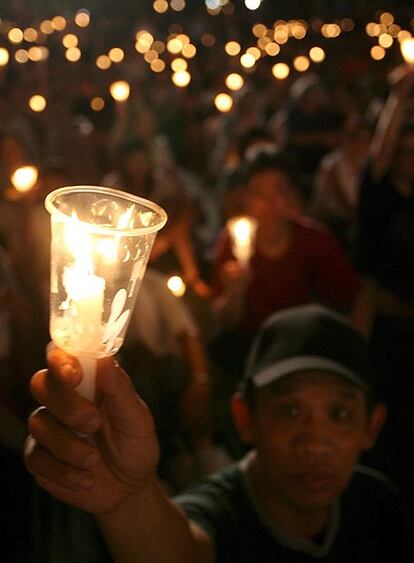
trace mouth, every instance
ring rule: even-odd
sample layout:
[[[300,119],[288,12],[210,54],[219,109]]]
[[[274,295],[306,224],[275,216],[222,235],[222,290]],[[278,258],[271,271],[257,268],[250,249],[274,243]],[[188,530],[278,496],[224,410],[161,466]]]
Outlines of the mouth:
[[[334,475],[330,473],[314,472],[310,471],[308,472],[302,472],[295,475],[294,478],[295,481],[299,487],[312,493],[317,493],[329,491],[331,490],[334,484],[335,480]]]

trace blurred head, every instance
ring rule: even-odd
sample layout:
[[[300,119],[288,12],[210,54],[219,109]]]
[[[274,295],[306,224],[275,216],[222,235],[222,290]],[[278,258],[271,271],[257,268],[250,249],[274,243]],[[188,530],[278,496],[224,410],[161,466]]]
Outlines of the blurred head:
[[[373,445],[385,419],[385,409],[374,400],[372,385],[373,375],[365,342],[342,317],[322,307],[312,305],[289,309],[275,314],[263,325],[254,344],[247,363],[244,383],[239,394],[234,397],[232,405],[235,422],[243,441],[253,445],[261,478],[271,492],[283,504],[297,510],[328,508],[347,486],[362,451]]]
[[[240,157],[242,161],[246,158],[248,159],[252,159],[256,153],[263,149],[276,150],[273,137],[270,134],[265,128],[259,127],[255,127],[248,130],[240,137],[238,145]]]
[[[152,165],[149,148],[135,136],[124,140],[121,144],[119,150],[119,168],[123,179],[127,184],[126,188],[135,191],[146,185],[152,173]],[[137,195],[144,195],[138,192]]]
[[[265,149],[257,151],[252,159],[247,161],[244,168],[245,202],[246,211],[257,219],[262,227],[274,225],[291,215],[295,203],[298,199],[299,187],[299,181],[293,164],[286,154],[274,150]]]
[[[312,113],[319,110],[319,109],[327,104],[328,100],[326,89],[320,78],[315,74],[311,73],[300,77],[295,80],[290,89],[290,97],[293,103],[298,106],[307,113]]]

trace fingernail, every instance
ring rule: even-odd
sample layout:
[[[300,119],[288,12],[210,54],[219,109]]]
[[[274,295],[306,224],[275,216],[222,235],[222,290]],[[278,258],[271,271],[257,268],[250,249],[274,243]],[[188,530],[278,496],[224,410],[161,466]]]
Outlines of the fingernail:
[[[78,373],[77,369],[73,366],[70,364],[66,364],[61,367],[60,372],[63,379],[65,383],[70,384],[72,384],[75,377]]]

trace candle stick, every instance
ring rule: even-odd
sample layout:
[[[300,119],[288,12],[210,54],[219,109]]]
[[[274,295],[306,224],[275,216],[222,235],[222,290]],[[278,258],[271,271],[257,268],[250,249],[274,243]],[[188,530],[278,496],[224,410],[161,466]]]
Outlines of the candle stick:
[[[231,240],[232,252],[241,265],[246,266],[248,263],[254,251],[254,245],[257,228],[258,225],[257,220],[249,216],[239,216],[231,218],[227,222],[227,226]]]

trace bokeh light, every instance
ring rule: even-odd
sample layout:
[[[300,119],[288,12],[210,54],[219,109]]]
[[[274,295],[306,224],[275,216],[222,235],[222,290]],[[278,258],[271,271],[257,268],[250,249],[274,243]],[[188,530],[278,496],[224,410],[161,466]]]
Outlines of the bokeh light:
[[[173,276],[169,278],[167,282],[167,286],[170,291],[173,295],[177,297],[181,297],[185,294],[186,290],[186,285],[180,276]]]
[[[43,112],[45,109],[47,105],[47,101],[45,97],[43,95],[39,94],[34,94],[29,100],[29,106],[32,111],[37,112]]]
[[[290,70],[289,66],[285,63],[280,62],[282,63],[276,63],[272,68],[272,73],[275,78],[281,80],[285,79],[289,76],[290,72]]]
[[[229,94],[225,93],[220,93],[215,97],[214,101],[214,104],[217,109],[221,112],[226,113],[228,112],[232,109],[233,105],[233,99]]]
[[[179,70],[181,71],[174,72],[172,76],[172,82],[177,86],[181,88],[187,87],[191,80],[191,76],[189,72],[185,70]]]
[[[240,74],[236,73],[231,73],[226,77],[225,82],[227,87],[231,90],[235,91],[239,90],[243,87],[244,83],[244,79],[243,78]]]
[[[112,83],[109,88],[109,91],[114,100],[120,102],[124,102],[129,98],[130,94],[130,87],[129,83],[123,80],[119,80]]]
[[[0,47],[0,66],[6,66],[9,61],[10,56],[8,50],[2,47]]]

